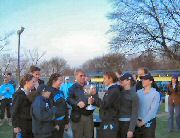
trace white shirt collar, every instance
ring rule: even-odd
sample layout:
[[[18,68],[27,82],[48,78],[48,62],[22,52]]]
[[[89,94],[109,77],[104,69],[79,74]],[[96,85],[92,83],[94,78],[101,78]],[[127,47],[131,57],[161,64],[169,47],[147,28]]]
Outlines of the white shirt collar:
[[[31,91],[28,92],[28,91],[23,88],[21,88],[22,92],[23,90],[25,94],[28,95]]]

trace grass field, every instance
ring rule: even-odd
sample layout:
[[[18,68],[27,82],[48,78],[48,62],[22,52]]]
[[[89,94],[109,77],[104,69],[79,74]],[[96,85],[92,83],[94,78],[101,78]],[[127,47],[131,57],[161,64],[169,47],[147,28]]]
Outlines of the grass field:
[[[180,138],[180,133],[168,133],[167,130],[167,113],[164,112],[164,104],[162,104],[161,107],[160,114],[157,120],[156,138]],[[6,124],[3,125],[5,126],[1,126],[0,129],[0,138],[12,138],[12,127],[10,127]]]
[[[157,119],[157,123],[156,134],[156,138],[180,138],[180,133],[173,133],[175,132],[171,133],[168,133],[167,129],[168,130],[167,126],[168,122],[168,113],[165,113],[165,104],[162,104],[160,109],[159,116]]]

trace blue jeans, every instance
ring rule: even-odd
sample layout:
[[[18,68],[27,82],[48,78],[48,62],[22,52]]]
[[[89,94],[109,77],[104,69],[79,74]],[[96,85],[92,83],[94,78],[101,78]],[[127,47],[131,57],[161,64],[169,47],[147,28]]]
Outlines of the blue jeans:
[[[168,129],[170,130],[174,129],[174,108],[175,110],[175,114],[176,124],[176,128],[180,130],[180,105],[176,106],[178,105],[170,105],[169,103],[168,108],[169,112],[168,121]]]

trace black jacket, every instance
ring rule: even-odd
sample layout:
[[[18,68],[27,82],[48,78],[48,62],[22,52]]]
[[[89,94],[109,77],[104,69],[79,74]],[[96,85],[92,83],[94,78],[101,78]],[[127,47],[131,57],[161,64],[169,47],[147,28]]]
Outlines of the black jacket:
[[[37,96],[35,99],[35,100],[32,105],[32,130],[34,135],[42,135],[47,137],[52,135],[53,127],[53,118],[54,112],[53,114],[52,106],[50,100],[46,99],[42,96]]]
[[[15,93],[13,97],[12,108],[12,123],[14,128],[16,127],[20,127],[22,129],[28,130],[32,130],[32,119],[30,113],[31,103],[30,101],[23,90],[20,87]]]
[[[76,111],[81,114],[84,115],[90,115],[94,112],[92,111],[88,111],[87,112],[86,107],[82,108],[82,109],[77,106],[77,104],[81,101],[83,101],[87,107],[88,103],[88,96],[85,95],[83,88],[84,87],[77,83],[74,84],[69,88],[69,96],[67,100],[67,101],[72,107],[72,111]]]
[[[98,107],[100,107],[100,117],[102,121],[117,121],[119,116],[118,117],[119,108],[120,92],[120,88],[119,86],[115,84],[115,85],[110,86],[107,91],[106,91],[104,96],[102,100],[96,96],[97,97],[93,97],[95,98],[95,102]]]
[[[68,124],[69,121],[68,116],[68,109],[66,101],[64,95],[64,93],[58,89],[51,87],[53,92],[51,94],[51,99],[53,103],[53,106],[57,107],[56,108],[55,120],[64,120],[66,125],[67,124]],[[64,116],[63,119],[57,119],[61,117]]]

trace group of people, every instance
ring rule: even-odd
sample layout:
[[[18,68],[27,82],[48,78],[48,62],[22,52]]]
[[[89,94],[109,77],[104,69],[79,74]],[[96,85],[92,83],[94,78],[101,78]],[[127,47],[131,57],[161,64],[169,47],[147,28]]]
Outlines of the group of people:
[[[49,138],[51,137],[56,138],[63,137],[64,129],[67,129],[69,121],[68,114],[68,110],[64,95],[62,91],[60,91],[60,87],[63,81],[63,76],[57,73],[52,74],[49,79],[46,85],[45,86],[44,81],[40,80],[40,70],[38,67],[32,66],[30,70],[30,73],[24,75],[21,80],[20,82],[20,86],[13,96],[12,109],[12,123],[14,130],[14,137],[16,137],[20,135],[22,138]]]
[[[5,99],[0,99],[1,103],[9,100],[11,104],[12,115],[7,115],[8,117],[12,116],[12,122],[14,133],[14,137],[20,136],[24,138],[63,138],[63,134],[69,127],[71,123],[74,138],[92,138],[93,136],[94,125],[93,120],[93,114],[94,110],[87,110],[87,106],[90,104],[99,107],[100,126],[99,133],[99,138],[155,138],[156,120],[157,115],[160,103],[160,92],[152,76],[146,68],[139,68],[138,71],[139,81],[132,74],[128,73],[121,74],[121,72],[116,72],[108,71],[103,74],[103,84],[107,87],[104,96],[100,98],[97,91],[94,87],[90,90],[90,96],[85,93],[85,86],[90,85],[92,82],[86,80],[86,73],[81,69],[77,69],[74,74],[75,79],[75,83],[68,83],[69,77],[65,77],[65,82],[63,85],[63,75],[56,73],[52,74],[46,85],[40,78],[40,68],[31,65],[30,72],[22,77],[19,88],[9,96],[10,90],[6,90],[6,94],[0,91],[0,97]],[[171,83],[168,87],[169,101],[169,123],[168,127],[170,132],[174,130],[173,123],[174,107],[176,111],[176,120],[177,130],[180,130],[180,85],[178,81],[178,77],[174,75]]]
[[[99,98],[96,91],[93,88],[91,95],[94,95],[91,97],[86,97],[83,91],[83,88],[85,84],[85,72],[81,70],[77,70],[75,75],[77,82],[69,90],[69,97],[67,101],[72,107],[71,117],[72,123],[72,127],[74,138],[93,138],[93,111],[86,110],[86,107],[89,103],[99,107],[99,115],[101,120],[99,134],[99,138],[127,138],[138,137],[151,138],[155,137],[156,120],[157,112],[159,107],[160,101],[160,94],[156,89],[152,87],[154,82],[153,77],[149,74],[144,74],[141,78],[142,81],[139,81],[138,84],[142,84],[142,88],[136,91],[138,85],[136,85],[136,81],[131,73],[126,73],[122,75],[119,74],[119,78],[117,77],[118,75],[111,71],[104,73],[103,77],[104,81],[103,82],[107,89],[103,98]],[[140,71],[144,70],[143,67]]]

